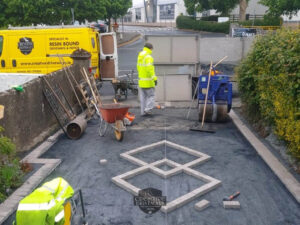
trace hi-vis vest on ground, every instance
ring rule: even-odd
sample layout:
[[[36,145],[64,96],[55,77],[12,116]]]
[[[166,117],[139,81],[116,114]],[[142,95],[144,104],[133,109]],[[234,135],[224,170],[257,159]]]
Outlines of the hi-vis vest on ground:
[[[80,48],[85,50],[91,53],[90,70],[97,78],[101,73],[101,78],[106,79],[111,79],[118,75],[117,48],[115,33],[106,33],[100,34],[93,29],[85,26],[47,26],[45,27],[12,27],[7,30],[0,30],[0,73],[28,73],[47,74],[62,68],[61,61],[56,57],[46,57],[46,55],[69,55],[76,50]],[[73,63],[72,59],[68,57],[63,57],[68,65]]]
[[[65,222],[64,208],[64,204],[67,199],[72,197],[74,193],[73,188],[62,178],[57,178],[45,183],[39,188],[38,188],[29,195],[19,202],[19,203],[16,215],[16,225],[63,225]]]
[[[153,63],[153,58],[151,55],[152,51],[148,48],[144,47],[143,51],[139,53],[137,63],[137,68],[139,76],[139,87],[144,88],[150,88],[155,87],[155,82],[157,79],[157,77],[155,75],[155,71]]]

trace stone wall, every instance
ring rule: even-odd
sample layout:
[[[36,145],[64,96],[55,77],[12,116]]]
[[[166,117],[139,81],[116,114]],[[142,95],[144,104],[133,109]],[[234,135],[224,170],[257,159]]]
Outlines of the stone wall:
[[[0,105],[5,105],[4,118],[0,120],[0,126],[4,127],[5,131],[4,134],[13,140],[16,145],[18,152],[29,150],[57,130],[59,126],[49,104],[43,94],[41,78],[36,78],[23,85],[24,92],[18,92],[13,89],[0,93]],[[52,84],[56,83],[60,85],[72,107],[76,111],[78,111],[78,104],[70,86],[67,80],[65,72],[62,69],[53,73],[46,75],[49,82]],[[80,59],[76,60],[74,58],[74,63],[70,68],[78,81],[82,79],[82,75],[80,73],[80,67],[88,67],[88,61]]]

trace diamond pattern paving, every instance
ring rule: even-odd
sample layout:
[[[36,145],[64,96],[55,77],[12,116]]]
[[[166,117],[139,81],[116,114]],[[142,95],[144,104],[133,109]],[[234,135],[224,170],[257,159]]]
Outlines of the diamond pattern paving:
[[[161,208],[161,211],[167,213],[172,211],[184,205],[198,197],[203,195],[208,192],[218,187],[221,183],[221,181],[197,171],[190,167],[195,166],[205,162],[211,158],[209,155],[194,150],[174,143],[166,140],[164,140],[159,142],[137,148],[121,154],[121,157],[140,167],[117,176],[112,178],[112,180],[115,184],[124,189],[132,194],[137,196],[140,189],[129,183],[127,180],[136,176],[147,172],[151,172],[160,176],[165,179],[180,173],[184,173],[205,182],[205,184],[186,194],[181,196],[170,202]],[[170,147],[196,157],[196,159],[186,163],[182,164],[173,161],[166,158],[150,163],[148,163],[138,158],[133,156],[138,153],[150,151],[162,146]],[[164,170],[160,168],[162,165],[166,165],[171,168]]]

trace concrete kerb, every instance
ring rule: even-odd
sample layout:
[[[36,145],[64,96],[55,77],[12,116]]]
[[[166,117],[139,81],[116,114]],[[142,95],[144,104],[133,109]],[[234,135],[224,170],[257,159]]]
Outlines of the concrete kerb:
[[[64,131],[60,130],[51,136],[45,141],[37,147],[29,154],[20,161],[32,164],[45,164],[31,176],[30,176],[28,180],[24,182],[24,184],[15,191],[0,205],[0,225],[17,209],[19,201],[32,192],[48,175],[52,173],[55,168],[61,163],[61,159],[43,159],[38,158],[57,142],[58,139],[63,132]]]
[[[141,38],[143,36],[140,34],[134,37],[130,40],[126,42],[118,44],[117,48],[118,47],[122,47],[129,44],[133,43]]]
[[[270,168],[273,172],[281,181],[293,196],[294,196],[298,203],[300,203],[300,184],[294,177],[279,161],[270,151],[252,132],[242,121],[239,117],[233,110],[229,113],[229,115],[236,126],[239,130],[249,142],[261,157]]]

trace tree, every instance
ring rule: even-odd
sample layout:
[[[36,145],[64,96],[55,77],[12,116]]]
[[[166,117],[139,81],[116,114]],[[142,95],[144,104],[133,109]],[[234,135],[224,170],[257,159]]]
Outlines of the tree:
[[[222,14],[220,15],[227,16],[228,16],[231,10],[235,8],[236,6],[240,1],[241,0],[212,0],[212,5],[211,3],[212,9],[218,10],[216,11]]]
[[[250,0],[239,0],[239,10],[240,8],[239,13],[239,20],[241,21],[245,21],[246,19],[246,10],[248,5],[248,1]]]
[[[109,28],[110,29],[111,20],[112,18],[115,20],[120,17],[125,15],[130,7],[132,6],[132,1],[130,0],[102,0],[104,4],[105,10],[106,8],[106,13],[105,17],[108,22]]]
[[[14,26],[21,26],[35,24],[47,24],[51,25],[63,23],[70,24],[72,20],[71,8],[73,8],[75,15],[75,19],[80,22],[96,20],[100,18],[105,18],[106,13],[105,4],[106,0],[38,0],[2,0],[2,2],[0,5],[0,20],[1,26],[10,24]]]
[[[3,0],[3,5],[5,5],[4,16],[5,14],[6,19],[3,24],[10,24],[15,26],[18,25],[22,25],[41,24],[41,23],[48,24],[57,24],[63,18],[66,13],[61,1],[57,0],[29,0],[25,1],[19,0]]]
[[[246,12],[247,4],[249,0],[184,0],[187,11],[190,15],[194,15],[196,11],[197,12],[201,12],[205,10],[214,9],[222,15],[227,16],[233,8],[234,9],[239,3],[240,7],[240,20],[245,20],[245,16]]]
[[[195,16],[196,12],[202,12],[202,11],[211,9],[211,5],[210,0],[184,0],[185,6],[187,11],[189,15]]]
[[[75,19],[82,23],[86,20],[91,21],[96,20],[100,18],[104,18],[106,14],[105,4],[105,0],[69,0],[67,9],[68,7],[69,13],[71,8],[73,8],[74,9]]]
[[[276,17],[283,15],[283,14],[291,16],[294,14],[296,14],[300,9],[300,1],[298,0],[261,0],[260,3],[270,8],[268,9],[269,15]]]

